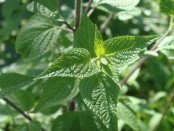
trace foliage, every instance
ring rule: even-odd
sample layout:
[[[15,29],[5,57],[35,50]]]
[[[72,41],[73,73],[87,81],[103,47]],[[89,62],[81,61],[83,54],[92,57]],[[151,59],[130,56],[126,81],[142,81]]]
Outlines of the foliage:
[[[174,96],[174,91],[172,90],[174,83],[174,68],[173,64],[174,54],[173,19],[173,0],[162,1],[138,0],[93,0],[91,4],[89,0],[85,0],[80,4],[80,0],[70,1],[66,0],[62,1],[52,0],[35,0],[31,1],[27,0],[0,1],[0,7],[1,11],[0,16],[0,47],[0,105],[0,131],[86,131],[119,131],[124,130],[129,131],[133,130],[138,131],[154,131],[158,129],[169,131],[173,128],[174,122],[174,108],[171,103]]]

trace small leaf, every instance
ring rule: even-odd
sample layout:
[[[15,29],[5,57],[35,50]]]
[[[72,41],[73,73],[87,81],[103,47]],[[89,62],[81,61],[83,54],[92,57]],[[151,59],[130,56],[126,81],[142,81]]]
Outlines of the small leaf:
[[[8,73],[4,74],[1,74],[0,77],[0,98],[2,98],[9,95],[14,92],[28,85],[32,82],[32,78],[31,78],[27,76],[22,75],[14,73]]]
[[[117,116],[116,118],[117,99],[119,91],[119,88],[117,84],[108,76],[102,73],[100,73],[87,78],[83,79],[80,84],[80,95],[81,95],[84,102],[89,109],[97,116],[99,120],[101,120],[104,125],[111,131],[116,131],[117,129]]]
[[[91,61],[90,58],[91,57],[89,53],[86,49],[80,48],[75,48],[73,49],[68,51],[60,57],[49,67],[39,76],[37,78],[41,79],[39,78],[53,77],[57,76],[66,77],[77,77],[79,78],[88,77],[97,73],[100,72],[96,64]]]
[[[137,131],[141,130],[140,129],[140,127],[139,127],[137,119],[135,114],[131,108],[125,103],[121,102],[118,102],[117,107],[117,115],[118,119],[121,119],[122,120],[134,130]]]
[[[174,59],[174,37],[173,36],[169,36],[167,37],[163,40],[159,46],[159,51],[166,55],[168,59]]]
[[[122,10],[130,10],[134,8],[139,2],[141,0],[123,0],[125,1],[121,0],[94,0],[95,3],[97,3],[102,7],[108,11],[112,12],[116,12],[115,13]]]
[[[90,53],[92,57],[95,57],[94,48],[94,42],[95,32],[95,28],[93,24],[87,16],[86,14],[83,14],[81,23],[79,27],[75,33],[74,47],[77,48],[83,48],[87,49]]]
[[[96,131],[98,130],[96,125],[95,125],[92,113],[88,111],[84,111],[82,112],[69,112],[62,115],[57,118],[53,123],[53,125],[51,131]]]
[[[50,18],[45,17],[37,14],[32,17],[26,25],[22,28],[17,37],[16,44],[16,49],[18,53],[25,57],[34,58],[36,58],[46,53],[52,49],[55,49],[53,48],[57,41],[59,34],[60,31],[58,30]]]
[[[35,113],[37,111],[41,111],[51,107],[54,106],[66,104],[66,102],[67,102],[73,99],[73,97],[75,97],[79,91],[78,87],[79,81],[73,78],[68,78],[62,77],[64,78],[59,77],[55,77],[53,78],[49,78],[47,81],[40,85],[40,87],[44,88],[44,89],[38,104],[35,109]]]
[[[58,1],[56,0],[34,0],[34,1],[30,3],[27,7],[27,9],[31,12],[38,13],[45,16],[50,17],[54,17],[58,16]]]

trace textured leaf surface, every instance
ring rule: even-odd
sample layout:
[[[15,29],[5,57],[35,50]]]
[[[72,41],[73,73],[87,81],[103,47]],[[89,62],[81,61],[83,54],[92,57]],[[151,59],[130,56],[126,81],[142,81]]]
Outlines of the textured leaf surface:
[[[105,55],[108,62],[108,67],[104,67],[105,71],[110,75],[118,75],[119,72],[123,70],[124,70],[125,67],[134,62],[139,58],[139,53],[145,50],[147,46],[155,41],[158,37],[156,36],[120,36],[122,37],[117,37],[104,41],[104,47],[106,51]]]
[[[81,112],[72,112],[66,113],[61,116],[58,117],[53,123],[52,130],[50,131],[96,131],[98,130],[96,125],[95,125],[93,117],[91,112],[85,111]]]
[[[58,15],[58,1],[56,0],[35,0],[29,4],[27,8],[28,8],[28,10],[32,12],[39,13],[42,15],[44,15],[48,17],[56,17],[54,16]]]
[[[140,128],[138,124],[138,122],[136,118],[135,114],[131,108],[125,103],[121,102],[118,102],[117,107],[117,115],[118,119],[121,119],[122,120],[134,130],[137,131],[141,130],[140,129]]]
[[[65,104],[69,101],[73,99],[72,98],[76,96],[79,91],[78,84],[79,86],[79,81],[73,78],[68,78],[62,77],[64,78],[58,77],[53,77],[55,78],[50,78],[39,87],[44,88],[44,90],[42,94],[38,104],[35,109],[35,111],[42,110],[46,109],[53,106]]]
[[[113,12],[118,12],[120,10],[130,10],[134,8],[139,2],[141,0],[123,0],[125,1],[121,0],[95,0],[93,1],[100,4],[100,6],[101,6],[108,10],[108,11]]]
[[[56,44],[59,33],[59,31],[51,20],[52,19],[42,16],[38,15],[34,15],[24,27],[23,27],[18,35],[16,42],[16,49],[18,53],[25,57],[35,58],[40,56],[44,54],[54,47],[54,44]]]
[[[5,74],[1,74],[0,77],[0,98],[2,98],[8,95],[9,95],[14,92],[27,85],[30,84],[30,83],[32,80],[33,79],[27,76],[22,75],[14,73],[7,73]]]
[[[117,119],[116,115],[117,109],[116,111],[117,105],[117,97],[119,92],[119,88],[117,84],[108,76],[102,73],[100,73],[91,77],[83,79],[80,84],[80,93],[84,102],[87,106],[102,122],[110,131],[116,131],[117,129]]]
[[[168,36],[170,37],[166,37],[161,43],[159,47],[160,52],[161,52],[167,56],[167,58],[172,59],[174,59],[174,37],[172,36]]]
[[[94,42],[95,32],[95,28],[93,24],[87,16],[86,14],[83,14],[82,21],[79,27],[75,33],[74,47],[77,48],[83,48],[87,49],[90,53],[93,58],[95,56],[94,49]]]
[[[89,53],[86,49],[78,48],[73,48],[75,49],[70,50],[64,54],[56,61],[41,74],[38,78],[53,77],[57,76],[68,77],[80,77],[78,78],[88,77],[95,74],[99,72],[99,70],[96,64],[91,61],[90,58],[91,57]]]

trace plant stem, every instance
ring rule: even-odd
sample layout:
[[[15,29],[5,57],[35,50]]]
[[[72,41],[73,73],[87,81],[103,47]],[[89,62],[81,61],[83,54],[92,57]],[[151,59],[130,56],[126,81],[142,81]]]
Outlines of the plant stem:
[[[16,105],[12,102],[6,98],[3,98],[4,101],[14,109],[19,113],[24,116],[27,120],[32,121],[31,117],[22,111],[22,109],[21,109]]]
[[[158,39],[154,45],[150,50],[153,51],[155,51],[160,43],[164,40],[167,35],[172,31],[173,25],[173,21],[174,19],[172,15],[170,18],[169,26],[166,32]],[[148,57],[144,57],[140,59],[138,64],[132,69],[126,77],[122,79],[120,83],[122,84],[120,85],[124,85],[128,80],[134,73],[138,68],[139,68],[146,62],[147,58]]]
[[[106,21],[103,21],[105,22],[101,25],[100,32],[102,33],[109,23],[112,19],[114,15],[115,14],[110,14]]]
[[[153,130],[153,131],[157,131],[159,127],[159,126],[166,114],[170,107],[170,106],[174,99],[174,87],[170,95],[165,107],[162,112],[162,116],[159,122]]]
[[[82,5],[82,0],[75,0],[75,29],[76,31],[78,27],[79,27],[81,19],[81,15]]]
[[[93,1],[94,0],[89,0],[88,3],[87,7],[86,8],[86,12],[88,13],[90,8]]]
[[[64,30],[68,32],[73,32],[71,29],[65,28],[58,26],[55,28],[59,29]]]
[[[20,114],[24,116],[24,119],[25,117],[28,121],[32,121],[32,118],[24,112],[22,111],[24,110],[20,109],[17,105],[14,104],[16,103],[14,103],[8,99],[7,98],[3,98],[3,99],[6,103],[7,104],[10,106],[16,111]],[[46,130],[42,128],[42,131],[46,131]]]

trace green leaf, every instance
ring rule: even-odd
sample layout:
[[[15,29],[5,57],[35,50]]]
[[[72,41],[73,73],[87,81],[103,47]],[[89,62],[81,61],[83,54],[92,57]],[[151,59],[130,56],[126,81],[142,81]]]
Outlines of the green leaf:
[[[13,1],[9,0],[6,0],[2,6],[2,14],[5,19],[9,19],[14,11],[18,9],[16,8],[18,8],[20,4],[20,0],[11,0]]]
[[[173,9],[174,5],[174,0],[160,0],[160,8],[161,12],[165,13],[169,15],[174,15],[174,7]]]
[[[77,77],[79,78],[88,77],[95,74],[99,72],[99,70],[97,66],[94,62],[90,60],[91,57],[89,53],[86,49],[80,48],[75,48],[70,50],[65,53],[60,57],[49,67],[40,75],[37,78],[41,79],[39,78],[53,77],[57,76],[66,77]]]
[[[45,16],[50,17],[54,17],[58,16],[58,1],[56,0],[34,0],[34,1],[30,3],[27,7],[27,9],[31,12],[38,13]]]
[[[94,44],[94,48],[96,56],[99,56],[105,53],[105,49],[103,45],[104,43],[101,35],[96,25],[95,28],[95,35]]]
[[[32,17],[26,25],[22,28],[17,37],[16,44],[16,49],[18,53],[25,57],[34,58],[38,57],[46,53],[52,49],[57,42],[58,37],[60,32],[56,27],[51,19],[37,14]]]
[[[140,129],[140,127],[139,127],[137,119],[135,114],[131,108],[130,109],[129,105],[123,102],[118,102],[117,107],[117,115],[118,119],[121,119],[122,120],[134,130],[137,131],[141,130]]]
[[[22,75],[14,73],[7,73],[5,74],[1,74],[0,77],[0,98],[2,98],[9,95],[14,92],[25,86],[29,85],[32,81],[32,78],[31,78],[27,76]]]
[[[51,131],[98,131],[97,126],[95,125],[92,113],[88,111],[85,111],[81,112],[69,112],[62,115],[57,118],[53,123],[53,125]]]
[[[44,89],[38,104],[35,109],[35,111],[39,111],[44,110],[53,106],[61,105],[65,104],[69,101],[71,100],[78,94],[79,90],[78,86],[79,84],[79,80],[77,80],[74,78],[68,78],[62,77],[64,78],[59,77],[55,77],[53,78],[49,78],[47,81],[40,85],[41,88],[45,88]]]
[[[168,59],[174,59],[174,37],[173,36],[169,36],[167,37],[163,40],[159,46],[159,51],[166,55]]]
[[[158,37],[156,36],[120,36],[122,37],[117,37],[104,41],[105,54],[103,54],[103,55],[108,63],[108,66],[103,65],[103,69],[111,76],[116,78],[117,80],[117,75],[121,73],[121,71],[125,69],[125,67],[126,67],[137,60],[139,57],[139,53],[145,50],[147,46],[155,41]]]
[[[81,23],[79,27],[75,33],[74,47],[77,48],[83,48],[87,49],[90,53],[92,57],[95,57],[94,48],[94,42],[95,32],[95,28],[93,24],[90,20],[85,13],[84,13],[82,17],[82,19]]]
[[[94,0],[94,2],[98,4],[106,10],[111,12],[115,12],[115,13],[122,10],[130,10],[134,8],[139,2],[141,0],[123,0],[125,1],[121,0]]]
[[[11,101],[13,101],[13,103],[14,103],[18,106],[24,111],[28,111],[31,110],[31,109],[34,105],[34,97],[32,93],[31,93],[27,90],[21,90],[14,93],[14,94],[10,96]]]
[[[41,127],[40,123],[36,121],[33,121],[31,122],[16,129],[16,131],[41,131]]]
[[[117,99],[119,91],[119,87],[118,86],[110,77],[103,73],[99,73],[88,78],[83,79],[80,84],[80,93],[84,102],[89,109],[97,116],[99,120],[101,120],[104,125],[111,131],[116,131],[117,129],[117,119],[116,115],[117,109],[116,111],[117,105]]]

